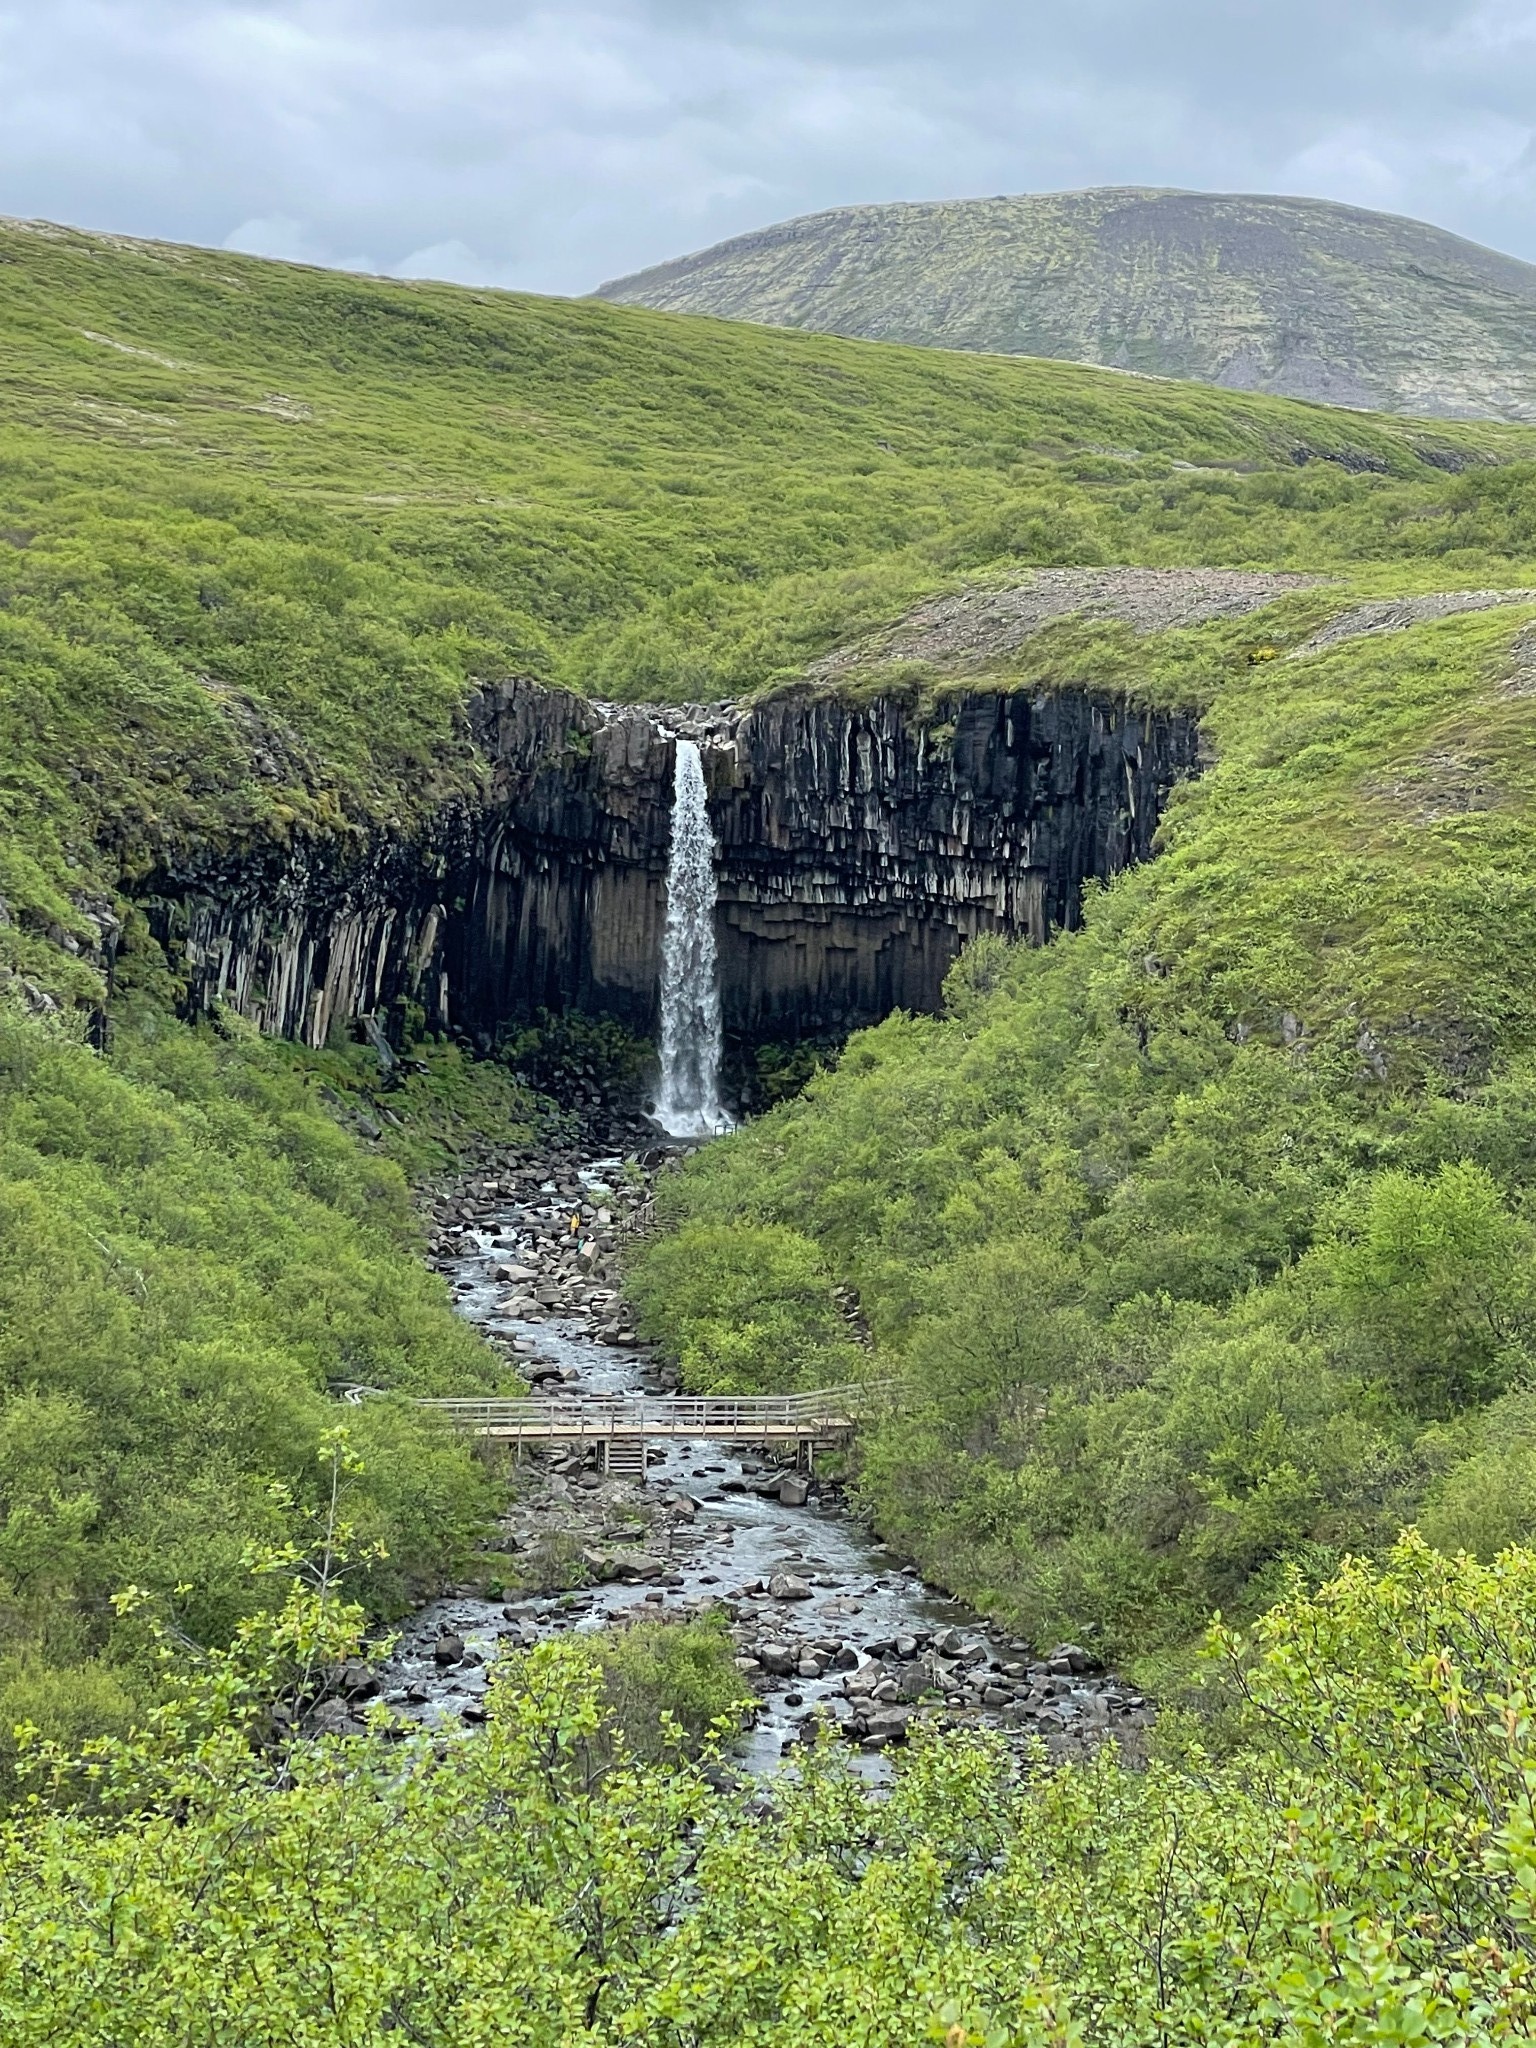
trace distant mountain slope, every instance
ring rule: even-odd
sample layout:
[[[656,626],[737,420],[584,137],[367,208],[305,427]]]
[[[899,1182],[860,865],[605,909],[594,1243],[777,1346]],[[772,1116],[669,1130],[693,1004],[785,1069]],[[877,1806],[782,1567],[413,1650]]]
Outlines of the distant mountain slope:
[[[937,203],[852,206],[792,220],[601,286],[596,296],[624,303],[896,342],[1058,358],[1339,404],[1446,417],[1536,418],[1536,268],[1421,222],[1318,200],[1107,187],[1080,192]]]

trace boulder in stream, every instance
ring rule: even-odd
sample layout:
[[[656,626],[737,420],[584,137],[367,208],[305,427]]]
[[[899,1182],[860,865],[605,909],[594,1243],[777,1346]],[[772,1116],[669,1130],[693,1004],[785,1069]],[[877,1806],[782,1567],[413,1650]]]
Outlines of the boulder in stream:
[[[782,1601],[794,1601],[807,1600],[813,1597],[813,1589],[804,1579],[788,1573],[774,1573],[767,1584],[770,1597]]]

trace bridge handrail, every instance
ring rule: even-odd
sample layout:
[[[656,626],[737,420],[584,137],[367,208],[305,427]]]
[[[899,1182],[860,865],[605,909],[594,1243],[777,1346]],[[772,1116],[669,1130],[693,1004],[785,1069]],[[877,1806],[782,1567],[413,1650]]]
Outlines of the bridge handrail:
[[[575,1435],[605,1434],[617,1428],[637,1432],[649,1426],[671,1433],[690,1428],[711,1432],[739,1428],[744,1437],[757,1428],[812,1426],[845,1427],[868,1412],[895,1383],[879,1381],[777,1396],[686,1395],[668,1396],[623,1395],[609,1396],[442,1397],[419,1399],[411,1404],[442,1415],[452,1424],[521,1427],[549,1434],[568,1428]],[[349,1389],[350,1399],[365,1398],[375,1390]]]

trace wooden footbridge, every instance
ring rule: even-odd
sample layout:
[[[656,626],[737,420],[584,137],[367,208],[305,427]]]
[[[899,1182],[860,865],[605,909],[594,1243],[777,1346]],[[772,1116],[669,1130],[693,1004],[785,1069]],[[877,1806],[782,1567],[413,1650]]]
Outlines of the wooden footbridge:
[[[524,1444],[598,1445],[604,1470],[643,1473],[646,1445],[674,1440],[697,1440],[746,1445],[793,1445],[803,1469],[810,1470],[816,1448],[844,1440],[880,1403],[890,1383],[876,1382],[781,1396],[577,1396],[427,1399],[412,1404],[443,1416],[456,1431],[485,1440]],[[355,1402],[368,1398],[376,1390],[352,1386],[342,1397]]]

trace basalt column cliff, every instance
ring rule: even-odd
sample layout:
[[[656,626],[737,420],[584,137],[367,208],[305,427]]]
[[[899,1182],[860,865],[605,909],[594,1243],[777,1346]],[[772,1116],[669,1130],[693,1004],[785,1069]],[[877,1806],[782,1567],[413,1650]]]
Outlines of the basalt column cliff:
[[[1145,854],[1172,781],[1194,765],[1194,722],[1077,692],[1035,699],[976,693],[952,700],[944,723],[922,723],[889,695],[861,705],[808,691],[778,697],[744,714],[611,709],[514,681],[485,694],[476,708],[476,737],[496,772],[490,803],[482,818],[463,912],[449,922],[446,966],[462,1024],[482,1031],[516,1010],[541,1003],[615,1012],[648,1029],[654,1013],[670,832],[674,732],[686,732],[702,744],[719,857],[719,963],[726,1030],[771,1039],[865,1024],[895,1008],[932,1009],[960,944],[984,930],[1043,937],[1077,921],[1084,879],[1109,876]]]
[[[614,1013],[645,1032],[655,1027],[677,735],[700,743],[719,858],[718,968],[727,1032],[762,1040],[849,1029],[900,1007],[932,1010],[959,947],[983,931],[1044,937],[1078,921],[1083,885],[1147,856],[1170,787],[1196,765],[1195,720],[1082,690],[1035,697],[976,692],[947,699],[936,720],[891,695],[860,702],[806,687],[746,709],[613,707],[517,679],[482,689],[470,709],[470,731],[483,764],[483,791],[416,843],[381,845],[349,865],[314,852],[277,873],[165,877],[158,915],[164,936],[186,944],[197,1002],[231,1000],[266,1027],[318,1043],[340,1021],[412,1000],[435,1022],[482,1038],[543,1006]]]

